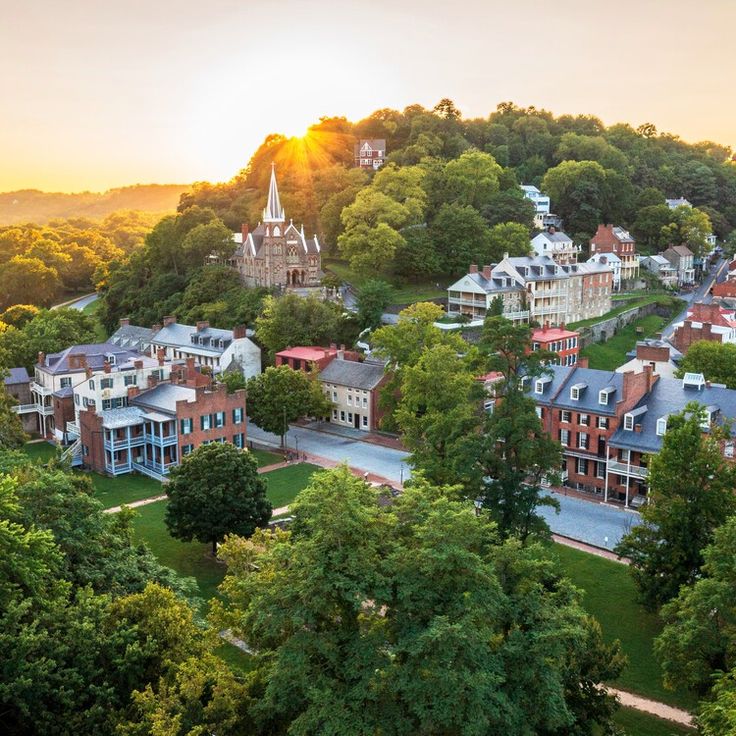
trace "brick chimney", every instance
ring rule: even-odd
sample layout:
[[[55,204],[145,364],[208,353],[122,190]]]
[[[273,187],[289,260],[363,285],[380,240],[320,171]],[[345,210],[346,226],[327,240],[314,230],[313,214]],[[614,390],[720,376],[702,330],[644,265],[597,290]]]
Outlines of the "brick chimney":
[[[556,231],[556,227],[553,225],[549,225],[547,229],[548,234],[554,234]]]
[[[478,273],[478,268],[477,264],[471,264],[469,267],[469,272],[470,274],[474,274]]]
[[[238,339],[242,339],[246,337],[246,325],[238,325],[233,328],[233,339],[237,340]]]
[[[209,322],[207,321],[197,321],[196,324],[196,332],[198,333],[209,328]]]
[[[140,390],[138,386],[129,386],[127,395],[129,399],[139,395],[140,394]]]
[[[166,353],[165,349],[159,347],[156,351],[156,357],[158,361],[159,366],[163,365],[165,361]]]
[[[249,227],[247,223],[242,223],[241,227],[242,239],[244,244],[248,236],[249,231]]]
[[[160,323],[156,323],[152,325],[151,329],[153,333],[156,333],[162,329],[162,325]]]
[[[490,265],[484,265],[483,268],[482,273],[484,277],[484,278],[489,279],[491,278],[491,274],[492,266]]]
[[[149,374],[147,381],[148,388],[152,388],[156,386],[158,382],[158,377],[154,374]]]
[[[547,320],[546,319],[542,327],[542,332],[545,333],[549,328],[549,321]]]
[[[39,351],[37,357],[37,364],[42,367],[45,363],[45,353],[41,351]]]
[[[143,361],[139,359],[134,361],[134,369],[139,370],[143,369]]]
[[[176,318],[173,316],[164,316],[163,321],[163,326],[165,327],[176,323]]]
[[[121,318],[119,321],[119,327],[126,327],[130,325],[130,319],[128,318]]]
[[[68,362],[69,360],[69,368],[74,370],[79,369],[87,369],[87,363],[86,354],[80,353],[76,354],[69,355]]]
[[[103,364],[103,370],[105,374],[107,374],[111,373],[112,367],[112,366],[109,361],[105,360]]]

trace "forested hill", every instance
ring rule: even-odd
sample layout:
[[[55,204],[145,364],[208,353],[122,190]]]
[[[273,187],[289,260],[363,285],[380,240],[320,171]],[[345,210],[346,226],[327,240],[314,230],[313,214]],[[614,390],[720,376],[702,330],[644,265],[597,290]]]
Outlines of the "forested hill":
[[[0,194],[0,226],[32,222],[41,225],[58,218],[85,217],[95,219],[102,219],[114,212],[121,210],[136,210],[146,212],[167,213],[175,210],[182,194],[190,189],[191,185],[175,184],[142,184],[111,189],[103,193],[88,192],[74,193],[53,193],[36,190],[22,190]]]

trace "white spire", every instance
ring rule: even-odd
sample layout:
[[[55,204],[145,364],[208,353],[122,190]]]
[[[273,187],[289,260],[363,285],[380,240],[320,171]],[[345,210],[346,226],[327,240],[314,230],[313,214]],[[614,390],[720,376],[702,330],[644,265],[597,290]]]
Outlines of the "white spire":
[[[263,212],[263,222],[285,222],[285,217],[284,212],[281,206],[277,185],[275,171],[275,164],[272,162],[272,170],[268,198],[267,205]]]

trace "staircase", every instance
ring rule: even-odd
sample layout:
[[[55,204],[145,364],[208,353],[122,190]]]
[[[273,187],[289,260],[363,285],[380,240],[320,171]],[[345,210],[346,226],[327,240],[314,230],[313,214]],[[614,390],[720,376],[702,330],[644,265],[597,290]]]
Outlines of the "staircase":
[[[81,439],[78,439],[62,451],[60,458],[63,461],[70,461],[72,467],[77,466],[82,464],[82,450]]]

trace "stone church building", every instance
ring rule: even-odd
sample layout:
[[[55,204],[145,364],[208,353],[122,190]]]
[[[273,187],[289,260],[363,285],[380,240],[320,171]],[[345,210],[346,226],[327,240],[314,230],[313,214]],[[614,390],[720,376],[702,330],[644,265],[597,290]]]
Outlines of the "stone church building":
[[[280,201],[273,163],[267,205],[263,212],[263,221],[250,232],[247,224],[243,224],[242,231],[234,236],[237,247],[230,264],[238,270],[244,285],[252,287],[266,287],[295,288],[318,287],[322,276],[321,265],[321,248],[316,235],[312,238],[306,238],[303,225],[298,230],[291,220],[287,223]]]

